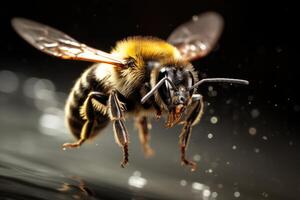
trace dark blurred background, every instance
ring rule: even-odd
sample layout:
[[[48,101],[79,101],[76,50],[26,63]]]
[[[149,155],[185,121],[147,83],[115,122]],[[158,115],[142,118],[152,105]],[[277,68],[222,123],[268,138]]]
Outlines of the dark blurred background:
[[[16,63],[11,65],[1,63],[1,68],[8,68],[35,76],[48,78],[54,81],[66,80],[64,85],[59,85],[60,90],[67,91],[73,85],[72,80],[76,79],[88,64],[83,62],[59,60],[37,51],[15,34],[10,25],[11,18],[18,16],[32,19],[52,26],[67,33],[76,39],[99,49],[109,51],[114,46],[115,42],[128,36],[137,35],[150,35],[166,39],[173,29],[181,23],[190,19],[193,15],[210,10],[218,12],[225,18],[225,30],[215,51],[205,58],[195,63],[196,68],[205,73],[210,77],[219,76],[245,78],[252,82],[250,89],[255,97],[253,103],[260,101],[268,111],[277,113],[283,116],[289,115],[288,122],[296,124],[298,107],[296,73],[297,65],[291,65],[288,55],[290,50],[288,43],[295,31],[291,25],[292,19],[289,2],[271,3],[265,3],[257,1],[234,1],[226,2],[221,0],[199,1],[188,0],[179,2],[163,1],[99,1],[95,0],[90,2],[64,1],[8,1],[6,5],[1,5],[1,29],[0,52],[1,60]],[[229,90],[225,92],[236,92]],[[26,65],[32,67],[22,67]]]
[[[197,177],[199,182],[209,183],[216,191],[224,186],[224,196],[219,195],[223,192],[218,191],[218,199],[238,198],[243,199],[299,199],[300,186],[299,139],[300,106],[297,64],[291,63],[291,39],[296,38],[294,14],[288,1],[278,2],[205,0],[165,1],[107,1],[103,0],[79,1],[17,1],[11,0],[0,6],[0,74],[2,78],[0,86],[1,125],[8,128],[0,130],[0,137],[7,144],[12,141],[8,135],[13,135],[11,127],[21,122],[5,112],[10,112],[9,107],[21,109],[24,102],[26,106],[31,105],[25,97],[7,92],[5,77],[9,73],[15,73],[19,79],[19,89],[27,78],[34,77],[50,80],[59,94],[66,94],[80,75],[89,64],[85,62],[62,60],[49,56],[34,49],[20,38],[11,28],[10,21],[13,17],[23,17],[35,20],[54,27],[91,46],[109,52],[116,42],[128,36],[139,35],[149,35],[166,39],[175,27],[188,20],[194,15],[207,11],[216,11],[224,17],[225,29],[215,50],[206,57],[193,63],[200,74],[209,77],[225,77],[246,79],[250,81],[250,86],[208,85],[200,89],[207,102],[206,114],[199,129],[195,129],[192,138],[190,154],[197,152],[204,158],[198,150],[207,151],[210,161],[204,160]],[[231,155],[235,164],[226,169],[220,169],[216,176],[210,177],[204,171],[210,168],[212,158],[216,158],[219,168],[227,167]],[[153,136],[153,146],[166,145],[169,139],[173,142],[172,148],[177,148],[177,135],[162,136],[161,143]],[[185,171],[186,181],[194,176]],[[142,156],[131,162],[143,162]],[[164,124],[160,123],[152,131],[158,130]],[[161,156],[157,154],[150,162],[154,162]],[[156,174],[168,173],[157,169]],[[34,120],[27,123],[26,127],[34,124]],[[201,198],[213,197],[212,192],[208,197],[202,194]],[[207,144],[207,137],[215,140]],[[169,151],[177,156],[179,151]],[[197,138],[197,130],[203,133]],[[62,95],[61,100],[62,104],[66,96]],[[219,180],[223,180],[223,186],[219,185]],[[31,113],[30,108],[23,115]],[[214,136],[207,136],[212,131]],[[179,165],[178,159],[174,165]],[[113,198],[113,194],[106,197]],[[131,154],[137,153],[132,150]],[[200,150],[196,146],[200,145]]]

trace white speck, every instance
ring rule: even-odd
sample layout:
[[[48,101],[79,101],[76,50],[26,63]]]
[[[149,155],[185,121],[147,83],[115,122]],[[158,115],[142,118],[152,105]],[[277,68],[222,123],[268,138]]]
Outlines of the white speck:
[[[195,14],[192,18],[193,21],[197,21],[199,17],[196,15]]]
[[[226,99],[226,104],[231,104],[232,103],[232,99],[228,99],[227,101]]]
[[[267,194],[269,193],[263,192],[262,195],[263,197],[268,198],[269,195]]]
[[[139,175],[141,175],[142,174],[138,171],[135,171],[132,176],[130,176],[128,180],[128,184],[133,187],[139,188],[143,188],[147,183],[147,180]]]
[[[260,149],[258,148],[254,148],[254,152],[257,153],[261,152],[260,151]]]
[[[253,109],[252,111],[251,109],[251,114],[252,118],[257,118],[260,114],[260,113],[258,109]]]
[[[216,124],[218,122],[218,118],[216,116],[212,116],[214,117],[211,117],[210,121],[212,124]]]
[[[250,127],[249,130],[249,134],[253,136],[256,135],[257,131],[256,128],[252,127]]]
[[[185,180],[181,180],[180,183],[180,185],[184,187],[185,186],[187,185],[187,181]]]
[[[209,174],[210,173],[213,173],[213,170],[212,169],[208,169]]]
[[[16,91],[19,85],[19,80],[17,76],[14,72],[6,70],[2,70],[4,71],[0,71],[0,92],[8,93],[12,93]]]
[[[192,184],[192,188],[195,190],[203,190],[204,189],[204,185],[200,183],[196,182],[195,182],[193,183]]]
[[[212,97],[216,97],[218,93],[216,92],[218,91],[214,90],[210,92],[210,96]]]
[[[207,137],[209,138],[207,139],[212,139],[213,138],[213,134],[211,133],[209,133]]]
[[[201,156],[199,154],[195,154],[193,157],[193,160],[197,162],[199,162],[201,160]]]
[[[209,197],[211,195],[211,191],[208,189],[204,189],[203,192],[203,196],[205,197]]]
[[[198,42],[197,45],[201,50],[206,50],[207,49],[207,45],[202,42]]]
[[[191,43],[189,47],[190,51],[194,52],[196,50],[196,46],[192,44]]]
[[[236,150],[237,148],[236,144],[235,146],[234,144],[232,147],[233,150]]]
[[[228,165],[230,165],[230,162],[228,161],[225,163]]]
[[[217,96],[217,92],[218,91],[214,90],[213,86],[209,86],[208,89],[208,95],[212,97],[213,97]]]
[[[218,195],[218,193],[216,192],[212,192],[212,196],[211,194],[212,198],[216,198]]]
[[[268,137],[266,136],[262,136],[263,141],[264,140],[268,140]]]
[[[61,150],[66,151],[66,148],[65,147]]]
[[[274,107],[277,107],[278,105],[279,104],[274,104]]]
[[[234,197],[236,197],[236,198],[240,197],[240,192],[236,191],[235,193],[234,191]]]

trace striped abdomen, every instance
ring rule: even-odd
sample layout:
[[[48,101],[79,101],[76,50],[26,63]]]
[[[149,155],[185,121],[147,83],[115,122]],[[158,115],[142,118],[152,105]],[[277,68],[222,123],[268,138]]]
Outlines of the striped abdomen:
[[[92,66],[91,68],[87,69],[77,81],[75,85],[71,91],[67,100],[65,108],[65,113],[66,122],[70,130],[75,137],[79,140],[80,136],[81,130],[85,122],[83,118],[80,113],[80,109],[90,92],[95,91],[101,92],[107,95],[108,86],[104,84],[106,80],[97,80],[95,75],[95,71],[98,66]],[[92,138],[94,136],[103,128],[109,123],[109,118],[107,115],[100,112],[96,112],[97,118],[96,116],[97,121],[96,125],[92,134]]]

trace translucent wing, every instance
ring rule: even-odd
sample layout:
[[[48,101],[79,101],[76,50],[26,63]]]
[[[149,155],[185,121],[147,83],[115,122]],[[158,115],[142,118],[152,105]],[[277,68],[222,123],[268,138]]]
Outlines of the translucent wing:
[[[218,39],[222,31],[223,27],[223,18],[219,14],[212,12],[206,12],[208,13],[201,14],[192,18],[192,20],[182,25],[175,29],[168,39],[168,42],[172,44],[178,48],[184,59],[190,61],[204,56],[208,54],[212,50]]]
[[[21,18],[14,18],[12,21],[12,25],[16,32],[24,39],[33,46],[38,49],[42,51],[51,55],[59,57],[64,59],[85,60],[83,61],[99,62],[115,64],[123,65],[127,64],[125,60],[118,58],[110,54],[90,47],[77,41],[71,37],[64,33],[48,26],[27,19]]]

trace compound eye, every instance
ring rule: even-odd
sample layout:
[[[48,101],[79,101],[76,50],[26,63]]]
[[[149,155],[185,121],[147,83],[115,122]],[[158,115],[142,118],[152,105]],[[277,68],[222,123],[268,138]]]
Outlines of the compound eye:
[[[158,89],[158,93],[161,99],[164,103],[164,104],[168,106],[171,105],[172,101],[172,95],[173,91],[172,88],[168,82],[166,82]],[[169,77],[172,81],[172,77],[169,76],[169,72],[168,74],[164,67],[159,73],[157,80],[157,82],[158,82],[165,77]]]
[[[191,88],[192,87],[194,83],[194,79],[192,73],[190,72],[188,72],[186,78],[185,79],[185,83],[184,84],[186,88]],[[193,91],[192,89],[190,92],[190,95],[192,95]]]

